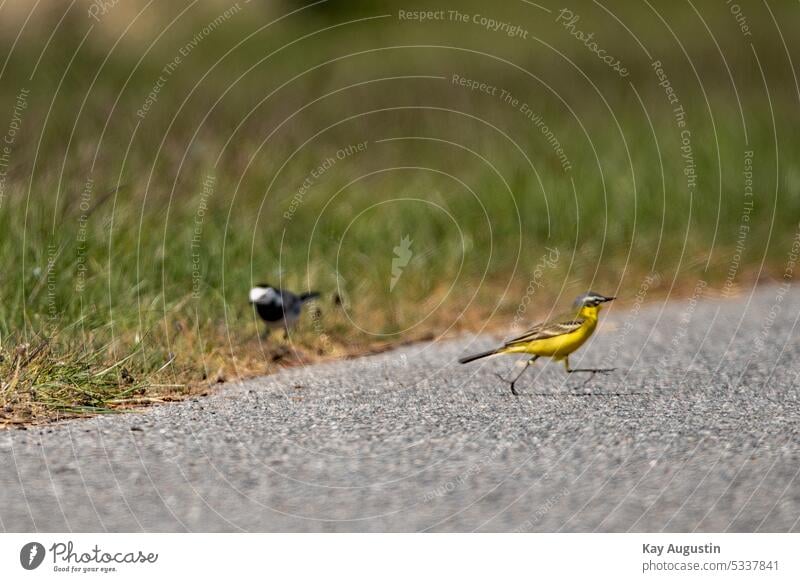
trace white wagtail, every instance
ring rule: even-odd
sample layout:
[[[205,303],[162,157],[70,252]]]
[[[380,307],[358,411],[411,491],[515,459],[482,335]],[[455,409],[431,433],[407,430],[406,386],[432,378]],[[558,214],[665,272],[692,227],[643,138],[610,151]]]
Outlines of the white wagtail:
[[[285,331],[300,318],[303,305],[308,301],[319,297],[319,292],[307,292],[299,295],[267,284],[259,284],[251,289],[249,293],[249,301],[255,308],[258,314],[267,326],[267,333],[271,329],[283,327]]]

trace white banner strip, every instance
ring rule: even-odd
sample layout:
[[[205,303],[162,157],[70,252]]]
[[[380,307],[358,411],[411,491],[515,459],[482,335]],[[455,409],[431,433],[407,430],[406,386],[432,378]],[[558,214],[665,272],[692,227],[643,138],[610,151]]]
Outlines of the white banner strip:
[[[304,579],[362,581],[423,579],[460,580],[526,579],[531,580],[585,579],[642,580],[800,580],[797,534],[6,534],[0,535],[0,580],[90,579],[125,580],[178,580],[194,575],[209,579],[235,580],[244,579],[297,580]]]

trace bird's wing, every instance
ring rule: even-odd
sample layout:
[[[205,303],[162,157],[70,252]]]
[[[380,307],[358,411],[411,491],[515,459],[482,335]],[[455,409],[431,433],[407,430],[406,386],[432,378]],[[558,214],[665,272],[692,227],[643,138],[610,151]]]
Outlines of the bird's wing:
[[[511,338],[505,341],[505,346],[510,346],[527,343],[532,341],[552,338],[574,332],[579,329],[585,320],[579,317],[575,317],[571,319],[557,319],[538,324],[533,327],[521,335]]]
[[[302,300],[295,294],[286,290],[280,290],[280,295],[283,308],[285,313],[299,313],[302,305]]]

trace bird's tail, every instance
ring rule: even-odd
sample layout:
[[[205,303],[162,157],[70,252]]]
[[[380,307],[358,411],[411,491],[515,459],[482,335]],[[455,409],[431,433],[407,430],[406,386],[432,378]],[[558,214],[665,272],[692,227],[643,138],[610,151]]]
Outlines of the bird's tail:
[[[304,302],[314,299],[320,296],[320,292],[305,292],[307,293],[303,293],[300,295],[300,299],[303,303]]]
[[[494,355],[500,352],[501,348],[496,348],[487,351],[463,357],[459,359],[459,363],[464,364],[480,359]]]

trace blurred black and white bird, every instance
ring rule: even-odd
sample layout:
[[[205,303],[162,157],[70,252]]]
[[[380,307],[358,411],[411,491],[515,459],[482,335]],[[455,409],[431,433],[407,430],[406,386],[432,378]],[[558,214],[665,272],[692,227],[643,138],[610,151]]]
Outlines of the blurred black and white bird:
[[[267,332],[272,329],[279,328],[286,330],[298,320],[300,316],[305,303],[318,297],[319,292],[308,292],[298,295],[289,291],[274,287],[268,284],[260,284],[249,290],[249,301],[255,308],[259,316],[267,324]]]

